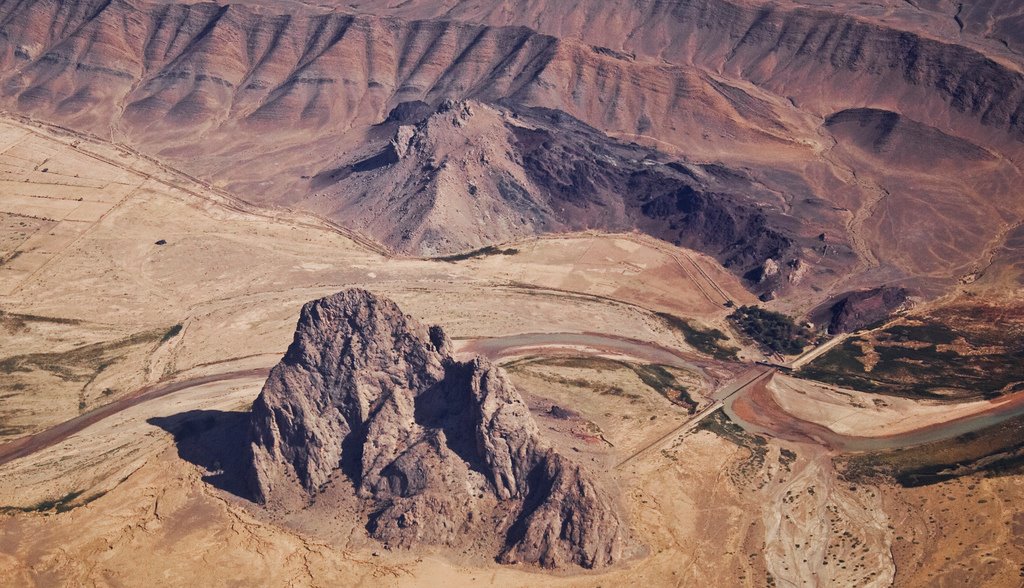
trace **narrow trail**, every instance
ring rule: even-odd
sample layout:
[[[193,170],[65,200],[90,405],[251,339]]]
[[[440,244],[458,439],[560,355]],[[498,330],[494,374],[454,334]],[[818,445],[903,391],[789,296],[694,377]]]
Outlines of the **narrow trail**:
[[[869,194],[869,200],[861,205],[853,214],[846,227],[851,239],[851,244],[859,256],[867,266],[862,269],[871,269],[879,266],[880,262],[874,252],[868,244],[863,234],[864,224],[874,216],[882,202],[890,196],[889,191],[874,183],[861,179],[853,168],[847,168],[854,184]]]
[[[599,333],[549,333],[543,332],[474,339],[461,345],[460,352],[482,355],[492,360],[498,360],[523,354],[529,351],[544,348],[588,349],[600,353],[618,354],[649,362],[664,364],[683,369],[701,369],[706,363],[699,355],[688,353],[652,342]]]
[[[512,247],[526,243],[541,241],[552,241],[578,239],[599,236],[620,239],[655,250],[671,259],[680,269],[687,278],[709,302],[718,306],[734,299],[700,264],[689,251],[680,247],[676,247],[666,242],[636,232],[607,233],[584,231],[577,232],[539,235],[518,241],[511,241],[499,244],[499,247]],[[722,298],[716,301],[716,294]],[[694,267],[695,272],[688,267]]]
[[[61,247],[60,251],[50,257],[43,263],[22,279],[10,290],[5,294],[8,296],[13,296],[18,293],[22,286],[28,283],[46,269],[53,263],[61,259],[64,253],[70,250],[87,236],[115,210],[134,196],[149,180],[143,180],[123,197],[112,207],[108,211],[104,213],[86,229],[73,239],[69,241]]]
[[[703,267],[701,267],[693,257],[687,253],[681,254],[696,268],[698,272],[717,292],[722,298],[722,303],[725,304],[731,302],[731,298],[721,286],[706,271]]]
[[[625,233],[621,238],[635,243],[653,248],[672,258],[675,262],[708,300],[717,305],[726,303],[732,300],[731,296],[725,291],[689,253],[680,248],[670,248],[666,243],[651,239],[645,239],[633,234]],[[693,274],[680,259],[681,256],[696,269],[697,275]],[[719,295],[722,299],[717,301],[708,293],[708,287]],[[701,277],[707,285],[701,284]]]
[[[850,240],[850,245],[857,257],[857,268],[850,274],[857,276],[880,266],[880,262],[863,234],[865,225],[877,212],[880,205],[891,195],[888,191],[876,183],[865,180],[858,176],[855,169],[841,162],[833,151],[838,144],[829,134],[832,145],[821,152],[822,159],[829,165],[837,177],[859,188],[868,199],[855,210],[850,211],[850,217],[845,226],[846,232]],[[826,296],[835,292],[842,282],[833,282],[823,292]]]

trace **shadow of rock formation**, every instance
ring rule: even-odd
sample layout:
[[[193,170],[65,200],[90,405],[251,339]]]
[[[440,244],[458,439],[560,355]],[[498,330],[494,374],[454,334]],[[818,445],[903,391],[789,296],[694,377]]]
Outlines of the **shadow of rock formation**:
[[[247,444],[250,414],[246,412],[231,412],[211,410],[192,410],[165,417],[151,417],[147,422],[173,434],[179,457],[205,470],[204,481],[217,488],[248,500],[254,499],[246,481],[246,474],[250,453]]]

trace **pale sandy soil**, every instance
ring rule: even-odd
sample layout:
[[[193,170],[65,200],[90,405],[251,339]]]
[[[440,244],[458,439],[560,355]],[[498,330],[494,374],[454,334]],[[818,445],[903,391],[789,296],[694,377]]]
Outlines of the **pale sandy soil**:
[[[160,426],[148,421],[163,419],[191,411],[228,411],[247,410],[262,386],[264,378],[248,378],[199,386],[130,408],[109,417],[60,443],[36,453],[29,459],[16,460],[0,467],[0,503],[6,506],[29,507],[47,499],[87,489],[84,499],[104,494],[168,447],[168,434]]]
[[[824,426],[839,434],[866,437],[894,435],[990,410],[994,404],[988,401],[978,401],[953,404],[924,400],[919,400],[861,392],[777,374],[767,386],[773,398],[784,411],[799,419]]]
[[[1021,563],[1024,559],[1024,517],[1019,506],[1024,498],[1024,487],[1019,476],[1001,476],[989,478],[965,478],[917,488],[882,487],[883,508],[888,512],[895,531],[892,553],[897,569],[895,584],[899,586],[932,586],[946,588],[961,586],[1021,586]]]

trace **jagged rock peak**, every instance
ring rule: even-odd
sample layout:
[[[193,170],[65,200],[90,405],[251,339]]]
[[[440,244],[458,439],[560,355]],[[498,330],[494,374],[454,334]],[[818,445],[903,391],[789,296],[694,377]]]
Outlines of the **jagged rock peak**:
[[[285,508],[308,507],[331,479],[346,477],[371,514],[366,526],[372,536],[393,546],[407,547],[422,543],[460,547],[484,537],[492,544],[500,561],[532,563],[549,567],[610,565],[621,557],[624,528],[612,499],[589,473],[557,453],[542,438],[528,408],[503,370],[480,358],[463,363],[453,359],[450,342],[441,327],[426,327],[402,313],[395,303],[363,290],[348,290],[304,305],[293,341],[282,361],[273,369],[252,410],[250,484],[256,500]]]
[[[448,355],[449,346],[441,330],[431,331],[405,316],[393,302],[362,290],[349,290],[306,304],[302,309],[293,341],[281,362],[274,368],[253,407],[252,436],[254,451],[252,487],[255,496],[263,502],[281,485],[298,486],[306,495],[313,495],[340,465],[342,456],[342,443],[384,407],[408,399],[397,391],[423,389],[439,381],[445,373],[441,363]],[[362,451],[362,465],[368,465],[377,455]],[[408,422],[412,414],[403,414]]]

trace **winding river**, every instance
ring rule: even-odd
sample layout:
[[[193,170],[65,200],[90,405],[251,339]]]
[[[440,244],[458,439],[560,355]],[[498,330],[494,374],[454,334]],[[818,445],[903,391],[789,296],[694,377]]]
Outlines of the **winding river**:
[[[724,404],[723,409],[729,418],[750,432],[784,438],[808,440],[812,439],[841,452],[871,452],[897,449],[948,440],[964,434],[977,432],[1024,415],[1024,394],[1020,393],[991,401],[990,407],[976,413],[892,435],[868,437],[839,434],[820,424],[802,420],[786,413],[771,399],[771,393],[762,382],[760,388],[749,390],[728,399]],[[772,421],[770,413],[780,413],[788,417],[784,423],[767,424],[759,421]],[[746,410],[736,410],[736,402],[747,403]],[[747,415],[752,409],[755,413]]]

